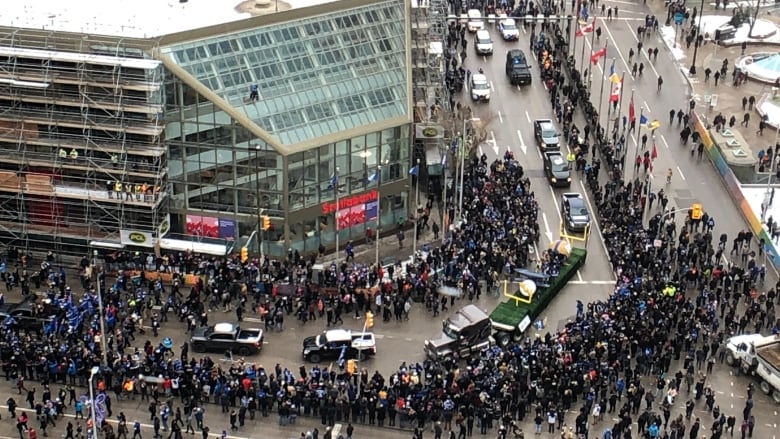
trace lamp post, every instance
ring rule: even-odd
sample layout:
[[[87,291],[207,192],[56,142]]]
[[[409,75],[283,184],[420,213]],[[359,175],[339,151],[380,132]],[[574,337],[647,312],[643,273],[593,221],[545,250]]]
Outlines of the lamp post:
[[[766,214],[769,209],[771,200],[772,200],[771,194],[772,188],[771,184],[773,175],[778,162],[778,155],[773,155],[769,170],[769,176],[768,174],[766,189],[763,202],[762,201],[761,218],[762,224],[766,218]],[[775,144],[777,144],[778,138],[778,134],[780,134],[780,129],[776,130]]]
[[[100,325],[101,337],[101,348],[102,364],[107,367],[108,361],[107,354],[108,350],[107,343],[107,339],[105,329],[105,312],[102,297],[102,290],[100,280],[100,275],[97,264],[98,251],[93,249],[93,270],[95,271],[97,295],[98,295],[98,305],[99,309],[98,316]]]
[[[420,172],[419,168],[420,164],[420,160],[419,157],[416,161],[417,175],[415,187],[414,222],[413,252],[412,257],[415,258],[417,251],[417,241],[419,222],[418,214],[419,212],[419,178]]]
[[[90,405],[91,403],[90,412],[92,422],[92,426],[93,438],[97,438],[98,435],[97,420],[95,403],[94,386],[94,379],[95,375],[99,372],[100,369],[97,365],[91,368],[89,380],[89,387]]]
[[[701,26],[702,21],[704,4],[704,0],[701,0],[701,3],[699,11],[699,22],[696,35],[694,39],[694,52],[692,61],[691,65],[689,69],[689,75],[696,75],[696,62],[699,43],[698,45],[698,35],[700,35],[702,31]],[[717,42],[716,45],[717,48]]]
[[[466,143],[467,135],[466,130],[467,126],[467,122],[475,122],[480,121],[480,118],[472,118],[468,119],[464,119],[463,124],[462,138],[461,147],[459,152],[460,156],[460,174],[459,191],[458,214],[458,218],[462,220],[463,216],[462,209],[463,211],[463,191],[465,168],[465,164],[466,150],[467,146]]]
[[[336,167],[334,177],[335,185],[334,183],[335,199],[334,222],[335,238],[336,250],[335,248],[336,257],[335,261],[337,268],[339,264],[339,228],[338,219],[339,205],[339,167]]]
[[[381,221],[381,193],[382,171],[382,167],[380,163],[377,167],[377,214],[375,240],[375,264],[378,271],[380,266],[379,251],[379,244]]]

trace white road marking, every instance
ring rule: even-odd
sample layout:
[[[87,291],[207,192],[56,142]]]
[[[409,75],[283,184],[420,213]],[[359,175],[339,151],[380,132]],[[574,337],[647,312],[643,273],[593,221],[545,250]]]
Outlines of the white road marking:
[[[523,154],[527,154],[527,148],[526,144],[525,144],[520,130],[517,130],[517,134],[520,142],[520,146],[523,153]]]
[[[578,281],[583,282],[583,280],[582,276],[580,272],[580,270],[577,270],[576,274],[578,278]]]
[[[497,113],[501,124],[502,123],[504,122],[503,119],[502,114],[500,110],[499,109]],[[492,82],[491,83],[492,85]]]
[[[579,181],[580,185],[582,189],[582,193],[585,199],[591,213],[597,212],[592,205],[587,191],[582,180]],[[592,223],[595,227],[600,239],[600,241],[605,252],[608,256],[610,253],[607,248],[605,242],[604,238],[599,226],[598,221],[592,221]],[[609,268],[616,280],[617,277],[611,267]]]
[[[525,114],[528,122],[530,125],[532,121],[531,120],[530,113],[529,115],[528,111],[525,111]]]
[[[516,85],[517,90],[520,91],[522,90],[520,86],[521,85]]]
[[[478,144],[479,155],[480,157],[485,154],[484,153],[484,152],[482,144],[480,144],[479,146]]]
[[[667,149],[669,149],[669,146],[664,136],[662,135],[661,134],[661,139]]]
[[[554,202],[555,207],[559,220],[559,224],[563,224],[562,217],[558,203],[558,198],[555,193],[552,187],[548,186],[549,190],[550,188],[552,198],[551,198]]]
[[[491,90],[495,90],[494,86],[492,81],[489,81],[490,88]]]
[[[483,55],[483,62],[487,62],[487,60],[486,56]]]
[[[495,136],[493,131],[491,129],[490,134],[490,143],[492,143],[492,149],[497,157],[498,157],[499,153],[499,148],[496,141]]]
[[[249,317],[245,317],[241,320],[254,323],[263,323],[264,321],[258,318]]]
[[[608,35],[609,40],[612,41],[618,54],[618,55],[621,59],[626,67],[626,70],[630,71],[631,69],[619,48],[617,45],[617,42],[611,33],[608,26],[603,26],[606,31]]]
[[[613,285],[615,284],[615,280],[598,280],[594,281],[576,280],[572,280],[574,281],[569,281],[569,284],[582,285]]]
[[[647,102],[648,101],[643,101],[645,109],[647,109],[648,113],[652,113],[652,111],[649,106]]]
[[[687,180],[686,179],[682,171],[679,166],[676,166],[677,170],[678,170],[679,174],[683,181]]]
[[[546,215],[546,213],[542,212],[542,217],[545,228],[545,234],[548,240],[548,241],[552,242],[552,235]]]
[[[650,59],[646,57],[644,58],[648,60],[648,65],[650,66],[657,78],[660,77],[654,65],[650,60]],[[639,40],[632,27],[627,22],[626,25],[630,31],[636,42],[640,41]],[[643,53],[639,53],[638,55],[637,53],[637,58],[641,57]]]

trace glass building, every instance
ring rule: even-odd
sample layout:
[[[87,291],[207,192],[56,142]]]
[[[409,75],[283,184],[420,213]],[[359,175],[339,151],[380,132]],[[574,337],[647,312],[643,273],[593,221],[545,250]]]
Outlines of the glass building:
[[[150,40],[128,38],[78,46],[81,58],[72,60],[73,78],[83,77],[77,71],[90,63],[97,46],[103,48],[100,57],[145,61],[150,65],[103,61],[95,68],[101,76],[100,102],[105,101],[112,77],[121,88],[121,67],[132,73],[147,71],[144,81],[156,80],[154,88],[135,85],[133,99],[144,104],[133,119],[119,101],[102,114],[113,144],[95,160],[88,141],[82,159],[69,161],[64,173],[73,173],[71,184],[81,187],[78,197],[56,187],[68,179],[50,175],[58,160],[64,134],[45,121],[51,163],[39,164],[34,173],[46,175],[48,187],[29,194],[40,211],[41,190],[77,199],[78,208],[56,202],[46,217],[62,216],[72,223],[82,222],[88,230],[46,232],[49,236],[68,235],[68,247],[150,247],[152,242],[166,249],[190,249],[214,254],[227,253],[244,244],[259,253],[258,240],[248,240],[259,228],[261,214],[270,218],[270,228],[262,234],[263,253],[282,256],[290,247],[306,253],[335,246],[337,229],[340,242],[364,237],[366,227],[387,231],[407,217],[412,110],[409,58],[409,3],[403,0],[344,0],[175,33]],[[79,145],[86,132],[80,128],[91,115],[84,108],[99,90],[62,83],[62,88],[74,102],[67,145]],[[124,181],[140,172],[137,166],[116,165],[131,156],[143,161],[145,174],[133,178],[154,189],[130,202],[118,202],[106,188],[108,181]],[[82,41],[96,37],[61,34],[56,45],[30,38],[24,51],[41,44],[42,49],[28,57],[27,70],[53,61],[45,49],[60,46],[59,55],[73,50],[67,39]],[[38,85],[26,87],[14,76],[0,77],[0,86],[14,89],[16,94],[46,98],[48,80],[36,79]],[[8,192],[0,187],[0,196],[11,197],[11,189],[25,184],[15,163],[7,170]],[[146,138],[125,136],[126,120],[144,124]],[[0,138],[2,148],[26,148],[14,133]],[[27,114],[20,110],[17,117],[0,121],[0,127],[24,125]],[[12,51],[4,58],[7,63],[16,62]],[[46,116],[46,103],[40,105],[41,118]],[[111,217],[97,224],[98,215]],[[12,109],[17,104],[9,98],[7,106]]]

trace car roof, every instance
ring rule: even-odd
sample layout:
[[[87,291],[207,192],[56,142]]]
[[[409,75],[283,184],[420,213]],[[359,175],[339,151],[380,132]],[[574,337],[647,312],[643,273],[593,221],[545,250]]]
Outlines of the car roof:
[[[540,119],[536,121],[540,128],[555,128],[551,120],[547,119]]]
[[[555,155],[549,158],[552,164],[559,165],[564,164],[564,161],[562,156],[560,155]]]
[[[483,82],[487,82],[487,78],[486,75],[477,73],[478,74],[472,74],[472,80],[474,83]]]
[[[237,325],[236,325],[232,323],[224,322],[226,323],[218,323],[214,325],[214,332],[221,332],[225,333],[230,332],[235,332]]]
[[[516,24],[515,20],[512,18],[506,18],[502,20],[502,23],[507,24],[511,23],[512,24]]]
[[[478,30],[476,33],[476,38],[481,39],[490,39],[490,35],[488,31],[486,30]]]
[[[351,331],[342,329],[335,329],[326,331],[327,340],[331,341],[346,340],[351,340],[352,334],[351,336]]]
[[[575,207],[579,208],[580,207],[584,207],[585,205],[583,198],[579,197],[572,197],[570,198],[566,197],[567,201],[569,202],[569,206],[571,207]]]
[[[449,319],[455,324],[460,327],[463,327],[488,318],[487,314],[475,305],[471,304],[462,308],[454,315]]]
[[[481,17],[481,13],[480,10],[476,9],[470,9],[467,11],[467,15],[470,17]]]

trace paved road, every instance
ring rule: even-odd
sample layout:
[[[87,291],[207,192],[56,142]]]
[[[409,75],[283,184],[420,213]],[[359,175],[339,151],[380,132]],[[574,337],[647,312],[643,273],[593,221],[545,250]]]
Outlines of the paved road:
[[[685,208],[696,199],[716,220],[716,232],[726,231],[731,236],[746,225],[733,206],[710,163],[690,158],[687,147],[679,146],[677,128],[668,126],[668,109],[685,107],[689,93],[681,75],[656,35],[645,40],[645,47],[662,47],[658,60],[651,69],[647,60],[644,77],[635,80],[626,75],[623,111],[625,115],[630,91],[635,90],[634,100],[637,116],[641,107],[650,120],[657,118],[663,123],[655,135],[659,154],[653,174],[653,186],[660,186],[668,167],[674,170],[673,183],[665,190],[673,195],[671,203]],[[544,249],[549,243],[547,231],[556,239],[559,222],[558,199],[560,191],[551,191],[543,176],[541,158],[534,146],[531,119],[552,116],[546,92],[540,83],[534,61],[534,86],[520,89],[507,85],[503,71],[503,56],[508,47],[518,46],[528,52],[529,34],[522,34],[519,42],[506,44],[492,28],[496,56],[478,59],[470,49],[466,65],[474,72],[481,66],[493,83],[492,102],[486,105],[474,106],[477,116],[486,120],[495,119],[488,128],[492,132],[498,152],[491,145],[483,151],[492,159],[509,147],[527,170],[542,211],[540,225],[543,235],[539,246]],[[412,311],[410,322],[378,322],[374,330],[379,336],[379,355],[363,364],[371,370],[377,369],[387,374],[402,362],[422,361],[422,340],[435,334],[440,329],[440,317],[432,318],[418,303]],[[574,313],[574,300],[604,299],[611,292],[613,277],[608,265],[599,230],[595,228],[588,247],[590,253],[587,264],[573,283],[551,304],[546,313],[548,329],[554,329]],[[630,70],[626,59],[629,48],[636,45],[635,28],[647,11],[644,6],[629,2],[607,2],[620,7],[620,18],[609,23],[599,18],[598,23],[604,30],[600,44],[608,43],[608,59],[616,58],[616,71]],[[270,367],[277,363],[293,368],[300,365],[300,338],[325,330],[324,321],[311,322],[303,326],[288,318],[284,332],[267,334],[263,353],[248,360]],[[709,380],[719,393],[717,402],[725,412],[739,414],[744,404],[744,390],[749,380],[743,377],[731,377],[728,367],[717,365]],[[233,437],[298,437],[301,430],[315,426],[312,422],[292,427],[280,427],[270,418],[250,423]],[[776,409],[763,395],[757,395],[754,412],[759,420],[756,433],[759,438],[774,437]],[[130,419],[149,420],[145,404],[133,401],[116,403],[115,411],[123,410]],[[184,325],[176,321],[165,323],[158,340],[165,336],[171,337],[178,346],[185,338]],[[370,434],[378,438],[408,437],[408,433],[385,429],[358,427],[359,438]],[[226,426],[226,420],[214,407],[207,413],[206,420],[214,434]],[[15,438],[16,432],[12,422],[4,419],[0,424],[0,434]],[[235,321],[234,313],[212,312],[210,322]],[[499,298],[483,296],[478,303],[484,309],[492,309]],[[362,321],[346,318],[344,328],[361,329]],[[3,401],[15,392],[10,381],[2,389]],[[572,191],[584,192],[579,177],[575,176]],[[659,75],[665,79],[662,93],[656,93],[656,82]],[[243,325],[260,325],[253,316],[248,316]],[[700,413],[705,427],[711,421],[705,413]],[[597,76],[593,89],[597,95],[600,84]],[[587,39],[579,38],[578,47]],[[359,252],[371,252],[358,247]],[[529,423],[525,431],[532,431]],[[143,434],[152,436],[147,429]],[[392,240],[382,244],[392,245]]]

